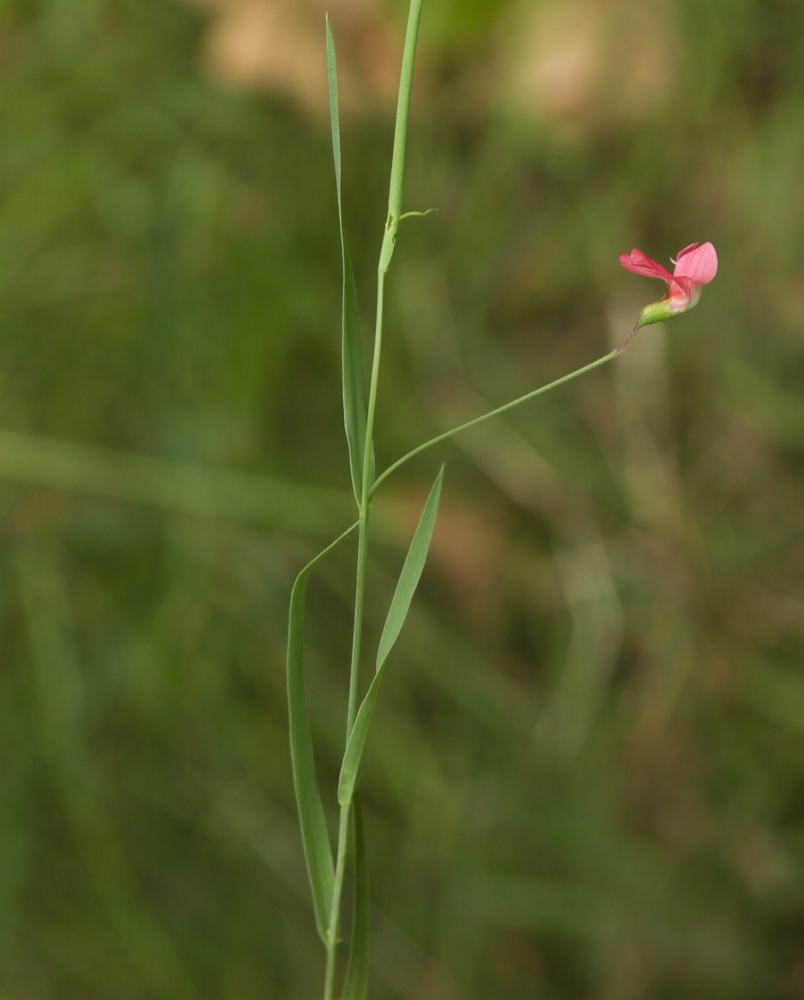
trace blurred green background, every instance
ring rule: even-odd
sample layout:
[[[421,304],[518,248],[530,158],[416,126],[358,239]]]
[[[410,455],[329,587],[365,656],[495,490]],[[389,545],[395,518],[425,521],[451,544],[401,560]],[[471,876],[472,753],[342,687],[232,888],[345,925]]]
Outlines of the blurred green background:
[[[425,437],[595,358],[623,340],[642,306],[663,290],[618,268],[617,253],[636,245],[662,261],[693,240],[715,242],[721,270],[696,311],[665,328],[648,328],[620,361],[406,466],[377,501],[368,626],[376,637],[419,505],[440,461],[448,468],[433,554],[383,692],[363,776],[374,900],[373,998],[790,999],[804,995],[801,882],[804,616],[802,534],[804,242],[804,6],[796,0],[427,1],[411,132],[406,207],[440,212],[404,226],[392,269],[377,440],[381,467]],[[0,6],[0,450],[2,671],[0,675],[0,998],[308,999],[319,994],[322,971],[294,812],[287,745],[283,661],[288,588],[298,567],[352,518],[339,392],[339,257],[325,98],[322,0],[4,0]],[[384,215],[394,87],[406,11],[402,1],[329,0],[342,71],[346,208],[366,318]],[[326,563],[311,589],[308,618],[309,697],[326,800],[333,805],[345,705],[354,547],[346,545]]]

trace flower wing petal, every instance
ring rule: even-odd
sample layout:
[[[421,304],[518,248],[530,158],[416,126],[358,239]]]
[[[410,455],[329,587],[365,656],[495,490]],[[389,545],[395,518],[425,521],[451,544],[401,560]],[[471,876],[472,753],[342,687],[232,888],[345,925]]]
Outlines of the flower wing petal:
[[[668,298],[671,302],[674,309],[681,310],[685,309],[690,303],[695,285],[690,278],[683,277],[679,278],[675,275],[668,284],[669,292]]]
[[[632,273],[660,279],[669,283],[672,277],[671,273],[660,264],[634,247],[629,254],[623,253],[619,255],[619,261],[622,267]]]

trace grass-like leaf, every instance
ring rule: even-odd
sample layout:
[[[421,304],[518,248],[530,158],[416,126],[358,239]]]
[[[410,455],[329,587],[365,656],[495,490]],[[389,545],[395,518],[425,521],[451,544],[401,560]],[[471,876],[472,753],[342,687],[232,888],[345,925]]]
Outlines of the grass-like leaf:
[[[375,670],[380,671],[401,631],[426,561],[435,524],[443,479],[443,465],[437,475],[423,509],[399,578],[379,642]]]
[[[403,565],[378,646],[375,675],[360,707],[347,743],[339,778],[338,801],[343,806],[350,802],[354,793],[370,724],[388,656],[401,631],[427,558],[436,520],[444,470],[442,466],[429,493]]]
[[[349,452],[352,483],[356,499],[360,504],[362,489],[362,477],[367,415],[367,399],[366,376],[356,284],[344,225],[342,201],[342,170],[337,71],[335,45],[328,16],[326,22],[326,48],[330,115],[343,275],[342,308],[342,366],[344,422]],[[373,459],[369,479],[373,479]]]
[[[334,868],[330,841],[317,781],[311,732],[305,697],[304,670],[304,626],[306,595],[310,574],[317,564],[354,529],[353,525],[303,568],[295,580],[290,599],[287,653],[287,682],[291,760],[294,785],[304,853],[313,900],[316,922],[319,934],[325,943],[334,882]]]
[[[349,962],[341,1000],[365,1000],[367,994],[369,970],[369,880],[362,814],[358,795],[352,801],[352,809],[354,836],[354,886],[353,917]]]

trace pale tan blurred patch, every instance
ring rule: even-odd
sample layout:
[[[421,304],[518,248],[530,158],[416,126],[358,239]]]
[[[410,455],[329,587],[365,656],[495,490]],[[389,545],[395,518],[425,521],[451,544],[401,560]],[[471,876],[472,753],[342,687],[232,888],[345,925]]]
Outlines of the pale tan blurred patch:
[[[501,86],[503,102],[514,112],[550,123],[572,134],[596,133],[655,113],[670,98],[678,48],[665,0],[646,4],[631,0],[551,0],[537,5],[524,1],[503,29]]]
[[[506,558],[505,529],[497,512],[489,509],[482,503],[464,499],[459,502],[447,495],[442,495],[429,561],[433,570],[458,602],[478,625],[494,627],[501,608],[501,594],[500,583]],[[391,502],[385,501],[388,533],[396,539],[401,548],[406,549],[418,521],[427,493],[426,489],[419,488],[397,493]]]
[[[309,111],[322,116],[327,114],[327,92],[324,38],[325,13],[329,12],[338,51],[340,98],[346,113],[390,105],[394,99],[402,39],[396,37],[395,24],[383,15],[383,6],[374,0],[188,0],[208,12],[209,24],[201,55],[202,64],[206,72],[223,85],[241,90],[269,90],[285,94],[295,99]]]

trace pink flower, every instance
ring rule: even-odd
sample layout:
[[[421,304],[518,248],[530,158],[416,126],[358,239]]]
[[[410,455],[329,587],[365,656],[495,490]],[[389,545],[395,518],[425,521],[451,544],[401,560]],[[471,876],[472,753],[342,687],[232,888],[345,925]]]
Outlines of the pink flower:
[[[630,272],[660,279],[667,284],[668,294],[664,299],[646,306],[642,311],[638,326],[643,326],[679,315],[694,307],[699,300],[701,287],[711,282],[716,275],[718,263],[716,251],[711,242],[701,244],[691,244],[679,252],[675,261],[673,273],[639,250],[633,248],[629,254],[622,253],[619,257],[620,264]]]

